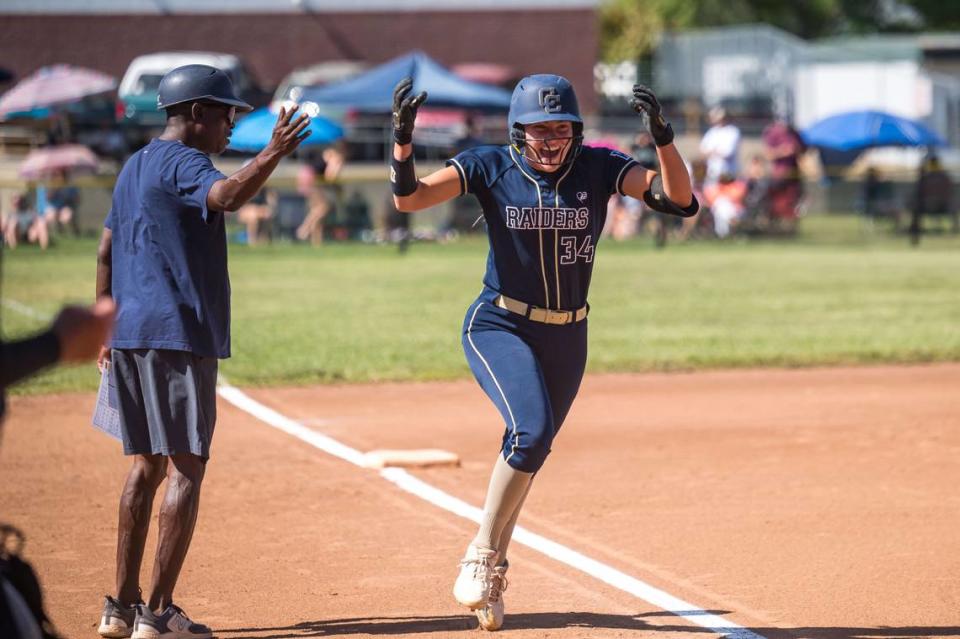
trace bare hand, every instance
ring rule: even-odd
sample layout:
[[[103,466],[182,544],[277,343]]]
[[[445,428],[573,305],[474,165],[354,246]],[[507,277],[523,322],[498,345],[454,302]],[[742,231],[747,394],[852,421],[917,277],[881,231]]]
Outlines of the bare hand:
[[[102,374],[107,366],[110,364],[111,358],[111,349],[109,345],[103,344],[101,348],[96,360],[98,371]]]
[[[70,306],[63,308],[55,319],[52,329],[60,342],[60,362],[77,362],[89,360],[97,357],[108,340],[113,325],[115,305],[112,299],[105,298],[88,308]]]
[[[288,111],[282,106],[280,110],[277,121],[274,127],[271,139],[264,151],[274,153],[282,157],[290,154],[311,134],[311,130],[305,130],[310,122],[309,115],[301,114],[294,119],[294,114],[299,110],[299,106],[295,106]]]

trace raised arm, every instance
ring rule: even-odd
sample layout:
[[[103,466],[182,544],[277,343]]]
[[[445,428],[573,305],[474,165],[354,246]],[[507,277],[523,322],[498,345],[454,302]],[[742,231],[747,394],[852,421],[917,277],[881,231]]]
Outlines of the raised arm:
[[[648,115],[650,131],[656,145],[661,170],[660,174],[644,169],[638,165],[631,168],[624,178],[622,189],[629,196],[644,200],[650,207],[661,212],[688,217],[694,215],[698,209],[698,203],[693,195],[690,177],[683,160],[673,143],[674,135],[671,125],[663,118],[661,106],[650,88],[640,85],[635,85],[633,91],[634,96],[629,103],[638,114]]]
[[[235,211],[245,204],[258,192],[275,169],[282,158],[293,152],[310,133],[306,128],[310,121],[305,113],[293,120],[293,116],[299,107],[295,107],[288,111],[281,107],[280,112],[269,143],[252,161],[225,179],[216,181],[210,189],[207,198],[207,206],[213,211]]]
[[[411,212],[431,207],[461,195],[460,177],[455,168],[447,167],[437,171],[420,180],[416,176],[413,153],[412,136],[417,110],[427,97],[426,91],[414,96],[410,95],[413,83],[411,78],[405,78],[395,87],[393,107],[394,145],[391,161],[390,180],[394,198],[394,203],[398,211]]]

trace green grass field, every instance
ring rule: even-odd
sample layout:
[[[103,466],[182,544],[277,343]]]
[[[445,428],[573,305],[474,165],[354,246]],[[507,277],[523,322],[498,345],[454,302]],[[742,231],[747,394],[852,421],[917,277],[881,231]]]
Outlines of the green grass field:
[[[805,219],[801,236],[794,240],[698,241],[656,250],[648,237],[622,243],[605,241],[599,246],[593,280],[589,371],[636,371],[758,366],[799,366],[862,363],[960,360],[960,237],[929,235],[918,249],[882,230],[865,231],[855,217],[822,216]],[[233,291],[233,357],[222,364],[221,371],[234,384],[259,385],[442,379],[469,376],[458,339],[463,313],[479,291],[487,243],[480,237],[445,245],[417,244],[403,257],[393,247],[330,243],[319,249],[281,244],[255,248],[231,245],[230,268]],[[94,294],[95,241],[64,241],[44,254],[32,247],[5,252],[3,267],[3,333],[8,339],[39,329],[44,322],[15,309],[17,302],[49,315],[65,302],[89,302]],[[56,369],[17,388],[14,392],[47,392],[96,388],[97,376],[93,365]]]

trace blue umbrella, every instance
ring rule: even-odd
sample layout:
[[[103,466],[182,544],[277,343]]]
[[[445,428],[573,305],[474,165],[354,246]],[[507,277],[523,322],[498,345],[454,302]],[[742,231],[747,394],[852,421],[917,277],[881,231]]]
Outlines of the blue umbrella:
[[[828,117],[806,128],[801,134],[807,145],[841,151],[858,151],[873,147],[896,146],[945,146],[944,140],[936,133],[920,122],[881,111],[868,110],[851,112]]]
[[[231,134],[230,142],[228,148],[232,150],[246,152],[259,152],[269,143],[278,115],[265,108],[261,108],[254,111],[240,120]],[[343,137],[343,129],[336,123],[326,118],[320,116],[316,116],[311,119],[308,129],[312,132],[300,145],[304,147],[329,144]]]

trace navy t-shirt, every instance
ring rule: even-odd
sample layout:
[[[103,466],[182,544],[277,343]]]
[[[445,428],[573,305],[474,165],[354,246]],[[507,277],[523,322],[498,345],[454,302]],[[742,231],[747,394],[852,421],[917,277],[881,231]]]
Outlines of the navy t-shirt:
[[[227,249],[223,213],[207,210],[206,197],[213,183],[226,177],[214,168],[208,155],[180,142],[155,139],[129,158],[121,171],[114,190],[111,210],[104,225],[112,231],[112,293],[118,308],[111,346],[120,349],[162,349],[188,351],[199,356],[225,358],[230,357],[230,286],[227,268]]]
[[[572,164],[553,173],[539,173],[512,147],[482,146],[462,152],[446,163],[456,168],[461,178],[461,194],[473,193],[480,201],[487,224],[490,246],[484,283],[490,289],[535,306],[552,309],[575,310],[585,305],[592,272],[595,247],[605,222],[610,195],[621,191],[624,176],[637,161],[612,149],[584,147]]]

